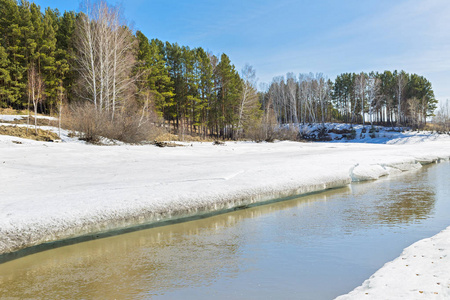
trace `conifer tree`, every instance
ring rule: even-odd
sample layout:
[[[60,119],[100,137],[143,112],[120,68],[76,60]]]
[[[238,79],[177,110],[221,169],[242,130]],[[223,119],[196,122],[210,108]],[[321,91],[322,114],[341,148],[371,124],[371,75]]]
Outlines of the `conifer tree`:
[[[213,67],[211,63],[210,57],[201,47],[197,49],[198,70],[200,73],[200,80],[198,88],[199,90],[199,103],[198,107],[199,113],[199,118],[198,123],[201,128],[202,133],[205,138],[207,134],[207,124],[209,116],[209,112],[211,108],[210,103],[214,98],[214,88],[213,71]]]
[[[15,0],[0,0],[0,31],[2,38],[3,46],[6,51],[9,58],[9,68],[10,80],[7,88],[9,91],[9,96],[7,99],[7,106],[17,108],[21,108],[23,105],[23,99],[26,86],[26,75],[26,64],[24,55],[20,22],[19,6],[17,4]]]
[[[169,71],[169,75],[173,82],[174,102],[174,106],[168,107],[170,118],[175,120],[176,124],[176,128],[178,129],[183,118],[182,113],[183,109],[182,104],[182,100],[184,96],[182,65],[182,52],[181,48],[177,43],[171,44],[167,42],[165,46],[166,59]]]
[[[138,87],[143,91],[148,90],[152,96],[156,110],[161,117],[169,118],[170,116],[168,108],[173,107],[173,99],[174,95],[172,91],[173,90],[166,63],[164,59],[163,52],[160,41],[156,40],[149,41],[147,37],[141,32],[137,30],[136,35],[138,42],[139,48],[137,57],[138,61],[137,69],[143,74],[139,75]]]
[[[239,99],[242,88],[242,82],[240,79],[239,75],[232,64],[229,58],[226,54],[222,54],[221,58],[216,70],[216,73],[218,85],[217,87],[218,93],[217,99],[219,111],[218,112],[218,122],[222,132],[220,135],[225,138],[234,138],[234,129],[236,128],[238,121]]]
[[[9,89],[9,85],[11,80],[9,72],[9,60],[5,49],[0,43],[0,107],[7,107],[7,103],[8,103],[11,95],[11,91]]]
[[[47,7],[43,21],[43,37],[41,46],[39,50],[40,73],[41,73],[44,79],[45,90],[47,109],[52,110],[57,101],[58,89],[60,85],[59,82],[56,57],[56,36],[57,24],[54,24],[55,17],[55,12],[48,8]]]
[[[70,67],[71,63],[73,66],[75,59],[75,55],[74,50],[73,41],[75,30],[76,16],[74,12],[66,12],[58,19],[58,28],[56,33],[57,41],[56,47],[57,49],[56,54],[58,73],[59,78],[62,79],[63,83],[62,86],[64,90],[65,96],[70,99],[73,95],[72,88],[74,84],[76,76],[75,69]]]

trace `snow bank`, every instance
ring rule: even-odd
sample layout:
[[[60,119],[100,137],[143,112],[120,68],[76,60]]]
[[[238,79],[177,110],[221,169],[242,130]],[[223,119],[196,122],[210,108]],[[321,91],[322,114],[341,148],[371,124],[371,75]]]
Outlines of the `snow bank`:
[[[135,226],[224,211],[280,198],[303,194],[346,185],[353,181],[368,180],[420,168],[420,163],[439,161],[450,157],[450,143],[446,140],[416,144],[388,145],[358,144],[301,143],[289,142],[255,144],[251,143],[228,143],[224,146],[214,146],[210,144],[194,143],[190,146],[173,148],[159,148],[152,146],[96,146],[70,142],[58,143],[44,143],[0,135],[0,253],[8,253],[39,244]]]
[[[429,141],[446,140],[450,140],[450,134],[440,134],[427,131],[413,131],[407,128],[395,127],[389,127],[365,125],[355,125],[339,123],[326,123],[323,125],[320,123],[314,123],[310,124],[305,124],[285,125],[284,128],[295,127],[304,139],[315,141],[327,141],[335,143],[364,143],[387,144],[410,144],[421,143]]]
[[[450,266],[450,258],[448,254],[450,250],[450,227],[432,237],[424,239],[415,243],[404,250],[401,256],[386,264],[361,285],[348,294],[335,298],[338,300],[367,299],[450,299],[450,278],[449,274]]]

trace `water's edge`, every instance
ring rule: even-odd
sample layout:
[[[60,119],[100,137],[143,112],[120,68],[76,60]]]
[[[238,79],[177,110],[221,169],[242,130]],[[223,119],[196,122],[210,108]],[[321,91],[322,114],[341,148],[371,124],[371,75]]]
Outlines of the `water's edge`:
[[[288,200],[301,196],[317,193],[346,186],[355,181],[373,180],[390,175],[418,169],[424,164],[437,163],[441,161],[448,161],[450,157],[427,157],[419,160],[411,160],[408,164],[403,161],[386,165],[382,164],[367,166],[356,165],[350,169],[346,178],[332,180],[328,178],[323,182],[311,185],[302,185],[295,188],[272,191],[254,191],[250,194],[220,198],[212,205],[199,205],[193,201],[192,207],[179,207],[175,210],[152,212],[131,213],[113,218],[93,221],[78,228],[68,228],[53,233],[49,236],[42,236],[34,240],[25,238],[26,234],[19,232],[8,232],[12,244],[0,250],[0,264],[18,258],[50,249],[87,241],[150,228],[157,227],[199,219],[250,207]],[[366,176],[367,173],[374,174],[374,176]],[[370,172],[366,172],[366,166]]]

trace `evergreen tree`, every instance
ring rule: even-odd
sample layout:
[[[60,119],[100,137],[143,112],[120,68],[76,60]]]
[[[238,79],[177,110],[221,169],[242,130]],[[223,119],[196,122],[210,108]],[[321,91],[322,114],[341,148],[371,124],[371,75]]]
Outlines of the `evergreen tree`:
[[[210,102],[212,102],[214,98],[214,86],[213,67],[210,58],[203,48],[197,48],[198,71],[200,72],[199,93],[199,102],[198,106],[199,116],[198,124],[202,129],[202,131],[204,138],[207,134],[207,124],[209,113],[210,107]]]
[[[225,138],[234,138],[234,131],[237,126],[238,121],[239,101],[240,95],[242,88],[242,82],[234,66],[226,54],[222,54],[221,58],[216,70],[216,73],[218,85],[216,88],[218,92],[217,98],[218,106],[217,104],[218,112],[218,124],[221,130],[220,135]]]
[[[47,8],[44,15],[43,24],[43,37],[41,46],[39,49],[39,63],[38,67],[39,71],[43,76],[44,80],[46,100],[47,109],[53,110],[57,100],[58,90],[60,85],[60,81],[57,67],[60,63],[57,63],[56,58],[56,36],[57,24],[53,23],[55,19],[57,19],[56,13],[49,8]]]
[[[57,43],[56,44],[57,51],[56,52],[56,61],[58,72],[59,78],[63,81],[62,86],[66,95],[69,100],[72,96],[72,88],[74,84],[76,78],[76,74],[74,69],[69,66],[74,63],[75,57],[73,45],[73,39],[75,31],[76,13],[72,12],[64,12],[63,16],[58,19],[58,28],[56,32]]]
[[[184,84],[183,76],[182,55],[182,50],[180,46],[176,43],[172,44],[166,42],[165,49],[165,55],[170,77],[173,83],[174,105],[167,107],[169,119],[175,119],[177,128],[178,130],[181,121],[184,116],[182,114],[183,110]]]
[[[0,43],[0,107],[7,107],[7,102],[8,104],[11,94],[11,90],[10,92],[9,85],[11,80],[9,72],[9,60],[5,49]]]
[[[157,40],[153,40],[149,42],[148,38],[141,32],[137,30],[136,35],[138,42],[138,71],[141,72],[139,82],[138,84],[141,91],[149,90],[152,96],[156,110],[161,117],[170,118],[169,110],[167,109],[174,105],[174,96],[171,79],[169,76],[168,68],[164,59],[163,49],[161,47],[161,42]]]
[[[7,106],[18,108],[23,108],[23,98],[25,94],[26,84],[26,65],[26,59],[24,54],[22,34],[19,10],[19,7],[15,0],[0,0],[0,28],[3,45],[9,58],[9,68],[10,80],[7,88],[9,91],[9,95],[7,99]]]

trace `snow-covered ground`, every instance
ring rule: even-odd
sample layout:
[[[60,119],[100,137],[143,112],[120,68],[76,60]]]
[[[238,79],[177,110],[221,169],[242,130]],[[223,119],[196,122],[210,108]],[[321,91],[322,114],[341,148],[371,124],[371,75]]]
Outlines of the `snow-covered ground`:
[[[433,237],[421,240],[406,248],[400,256],[394,260],[387,263],[361,285],[348,294],[336,298],[336,300],[367,299],[450,299],[450,258],[448,255],[450,251],[450,227],[449,227]]]
[[[294,128],[299,131],[302,137],[311,140],[319,140],[335,143],[363,143],[386,144],[393,144],[420,143],[425,141],[438,140],[442,138],[442,135],[435,132],[425,131],[414,131],[409,128],[403,127],[389,127],[365,125],[356,125],[337,123],[325,123],[324,126],[321,124],[305,124],[285,125],[285,128]]]
[[[15,120],[27,119],[28,115],[0,115],[0,121],[6,121],[11,122]],[[46,116],[41,116],[39,115],[35,118],[40,119],[44,119],[48,120],[57,121],[58,119],[54,117]],[[34,118],[34,114],[31,114],[30,117],[33,118]]]
[[[403,172],[420,168],[421,164],[450,159],[450,136],[426,134],[418,138],[416,133],[394,137],[386,144],[356,143],[312,143],[280,142],[272,143],[228,142],[223,146],[216,146],[211,143],[186,143],[185,147],[159,148],[151,145],[139,146],[124,145],[110,146],[96,146],[77,142],[67,137],[67,132],[63,132],[62,143],[39,142],[7,136],[0,136],[0,255],[43,243],[143,224],[168,220],[225,210],[273,199],[307,193],[345,185],[353,181],[373,179],[388,175],[393,176]],[[439,296],[446,295],[433,287],[430,279],[419,293],[416,286],[405,284],[402,291],[394,286],[397,274],[391,270],[381,271],[347,297],[359,292],[383,299],[390,298],[383,294],[384,284],[379,280],[388,280],[397,293],[404,295],[405,299],[414,299],[426,293],[437,291]],[[409,258],[413,251],[434,259],[434,252],[448,255],[450,248],[442,243],[450,239],[450,228],[433,238],[442,242],[430,243],[422,242],[420,247],[404,251]],[[435,272],[433,268],[448,267],[448,261],[440,259],[428,264],[417,259],[416,274],[437,275],[438,282],[448,289],[448,272]],[[411,267],[415,261],[410,257]]]

